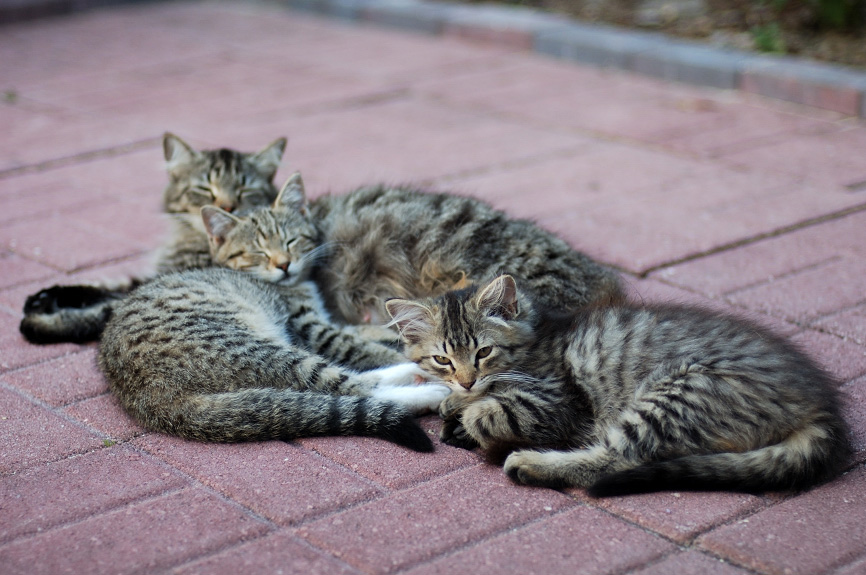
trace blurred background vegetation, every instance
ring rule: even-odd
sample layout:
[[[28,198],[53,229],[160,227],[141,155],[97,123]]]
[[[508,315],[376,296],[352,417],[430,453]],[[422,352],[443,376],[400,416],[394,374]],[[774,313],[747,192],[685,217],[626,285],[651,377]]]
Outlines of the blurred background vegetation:
[[[508,3],[534,7],[570,15],[584,21],[603,22],[627,27],[654,30],[682,37],[699,39],[721,46],[772,53],[791,54],[866,68],[866,0],[540,0],[502,0]]]

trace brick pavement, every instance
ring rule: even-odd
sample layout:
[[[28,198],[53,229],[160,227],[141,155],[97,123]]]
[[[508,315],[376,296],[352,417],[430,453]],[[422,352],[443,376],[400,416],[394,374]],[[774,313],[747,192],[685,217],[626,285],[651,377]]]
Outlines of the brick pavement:
[[[3,573],[618,573],[837,573],[866,573],[866,191],[866,124],[850,116],[718,89],[694,87],[528,55],[520,42],[495,43],[463,21],[442,38],[324,20],[270,5],[246,3],[164,3],[115,8],[0,28],[0,331],[0,566]],[[436,454],[415,454],[375,439],[327,438],[228,446],[195,444],[143,431],[122,413],[93,365],[95,346],[30,346],[16,333],[24,296],[48,284],[123,276],[145,265],[165,228],[157,210],[164,180],[159,137],[168,129],[203,147],[226,145],[253,150],[284,134],[290,141],[280,179],[300,168],[313,195],[376,181],[417,182],[486,199],[516,216],[532,217],[594,256],[622,270],[634,293],[649,300],[697,301],[756,318],[794,338],[842,380],[856,452],[847,475],[805,494],[662,493],[598,501],[575,489],[564,492],[516,487],[478,455],[438,444]],[[422,423],[434,435],[440,423],[429,416]]]

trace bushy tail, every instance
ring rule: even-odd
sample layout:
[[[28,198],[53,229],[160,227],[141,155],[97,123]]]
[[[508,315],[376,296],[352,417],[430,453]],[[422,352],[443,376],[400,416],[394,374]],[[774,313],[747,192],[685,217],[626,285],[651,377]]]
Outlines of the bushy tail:
[[[697,491],[702,490],[730,490],[754,493],[770,490],[800,490],[830,479],[839,473],[848,461],[850,447],[847,438],[847,428],[840,418],[823,425],[813,424],[795,432],[780,443],[743,453],[725,453],[688,456],[672,460],[646,463],[634,468],[604,476],[588,489],[589,495],[599,497],[667,490]]]
[[[214,442],[235,442],[279,439],[286,440],[315,436],[350,435],[378,437],[420,452],[433,452],[433,444],[411,413],[399,404],[367,397],[340,396],[304,391],[265,389],[247,389],[238,391],[210,394],[198,394],[163,413],[143,414],[142,423],[149,427],[190,439]]]
[[[25,315],[20,324],[19,329],[23,336],[32,343],[45,344],[66,342],[81,343],[98,340],[110,317],[115,303],[125,294],[98,287],[83,285],[72,285],[68,286],[54,286],[27,297],[23,310]]]

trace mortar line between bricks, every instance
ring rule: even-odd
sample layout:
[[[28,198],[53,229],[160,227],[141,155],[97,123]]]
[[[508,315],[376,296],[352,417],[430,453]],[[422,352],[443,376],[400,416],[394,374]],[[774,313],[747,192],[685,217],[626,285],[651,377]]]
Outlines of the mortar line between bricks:
[[[39,531],[24,534],[4,541],[0,544],[0,548],[38,537],[55,531],[72,527],[95,517],[112,513],[124,508],[178,493],[182,491],[190,489],[189,485],[168,488],[161,492],[148,495],[130,501],[122,502],[106,508],[92,511],[76,518],[50,526]]]
[[[188,473],[168,462],[162,459],[143,446],[134,444],[130,440],[127,444],[136,451],[151,459],[156,464],[160,466],[171,470],[187,481],[189,485],[205,491],[225,502],[240,509],[251,518],[263,524],[269,528],[268,533],[272,532],[283,527],[263,516],[236,500],[207,485]],[[158,432],[149,432],[139,437],[150,434],[160,435]]]
[[[481,538],[457,546],[451,547],[437,555],[411,563],[405,565],[394,571],[386,571],[387,575],[397,575],[416,568],[457,554],[461,552],[469,550],[503,535],[510,532],[527,528],[537,523],[557,517],[584,504],[570,497],[575,504],[566,506],[548,515],[543,515],[530,519],[523,523],[514,524],[504,527]]]
[[[729,525],[765,511],[792,498],[787,496],[774,500],[761,496],[760,498],[764,505],[759,508],[751,510],[745,510],[733,516],[715,523],[696,533],[689,539],[682,543],[650,528],[639,524],[634,521],[619,515],[608,509],[594,505],[589,501],[583,501],[581,504],[595,509],[645,532],[672,544],[681,550],[690,550],[702,553],[708,554],[708,550],[698,547],[698,540],[717,528]]]
[[[646,268],[639,272],[635,272],[639,279],[645,279],[652,273],[664,269],[727,251],[785,235],[797,231],[849,216],[866,210],[866,202],[840,210],[777,228],[773,230],[723,244],[701,252],[684,256]]]
[[[0,180],[27,174],[46,171],[94,161],[105,158],[110,158],[131,153],[159,145],[163,142],[161,137],[149,138],[118,145],[46,160],[39,162],[0,170]]]
[[[391,489],[361,475],[355,471],[312,450],[291,442],[285,442],[290,446],[300,449],[305,449],[322,458],[329,463],[337,466],[355,475],[363,481],[382,492],[380,496],[362,500],[347,504],[339,508],[325,511],[320,514],[303,519],[293,525],[293,528],[298,529],[310,523],[329,518],[359,507],[375,503],[393,495],[419,488],[426,484],[442,480],[456,473],[485,464],[484,462],[480,462],[453,470],[428,480],[424,480],[406,486],[402,488]]]

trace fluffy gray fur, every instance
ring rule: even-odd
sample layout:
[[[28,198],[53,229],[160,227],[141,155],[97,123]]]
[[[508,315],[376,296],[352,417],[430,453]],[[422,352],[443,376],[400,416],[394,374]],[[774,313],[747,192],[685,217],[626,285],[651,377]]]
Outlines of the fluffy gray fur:
[[[576,313],[553,312],[518,289],[513,278],[504,275],[483,286],[448,293],[439,298],[418,301],[390,300],[387,305],[406,342],[407,355],[428,372],[442,379],[454,390],[439,408],[445,421],[442,440],[466,447],[480,446],[497,457],[513,451],[505,460],[505,472],[518,483],[556,487],[586,487],[597,495],[665,489],[726,489],[752,491],[804,488],[835,476],[846,465],[849,452],[846,426],[841,416],[837,386],[831,377],[790,343],[749,322],[699,308],[667,305],[637,307],[622,305],[592,307]]]
[[[392,347],[366,339],[356,328],[332,325],[322,306],[315,284],[307,280],[312,259],[296,230],[281,226],[282,215],[294,213],[295,207],[279,197],[272,209],[262,208],[240,218],[217,208],[202,208],[214,263],[231,269],[206,269],[167,274],[145,284],[117,303],[100,341],[99,364],[112,389],[128,412],[146,428],[204,441],[285,440],[314,435],[369,435],[387,439],[420,451],[433,450],[429,438],[416,424],[411,414],[436,408],[448,389],[436,384],[413,385],[422,372]],[[286,189],[301,180],[297,176]]]

